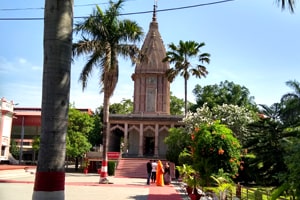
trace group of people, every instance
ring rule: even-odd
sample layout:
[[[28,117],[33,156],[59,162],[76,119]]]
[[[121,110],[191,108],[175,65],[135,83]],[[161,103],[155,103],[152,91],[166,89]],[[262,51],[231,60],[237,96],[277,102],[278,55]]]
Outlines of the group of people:
[[[147,184],[150,185],[150,181],[151,179],[151,183],[156,183],[157,186],[161,186],[168,185],[172,182],[171,181],[170,166],[168,162],[165,163],[165,167],[159,159],[158,161],[154,160],[149,160],[147,163]]]

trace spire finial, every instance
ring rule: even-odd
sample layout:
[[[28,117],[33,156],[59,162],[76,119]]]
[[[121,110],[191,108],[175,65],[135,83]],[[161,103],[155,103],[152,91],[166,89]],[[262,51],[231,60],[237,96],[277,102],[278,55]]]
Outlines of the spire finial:
[[[153,19],[151,20],[156,21],[156,14],[157,4],[157,0],[154,0],[153,13]]]

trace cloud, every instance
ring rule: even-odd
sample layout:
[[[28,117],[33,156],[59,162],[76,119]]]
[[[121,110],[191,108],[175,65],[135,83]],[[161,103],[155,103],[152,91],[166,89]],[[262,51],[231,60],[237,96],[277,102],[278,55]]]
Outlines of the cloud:
[[[27,62],[27,60],[23,58],[19,58],[18,61],[20,64],[26,64]]]

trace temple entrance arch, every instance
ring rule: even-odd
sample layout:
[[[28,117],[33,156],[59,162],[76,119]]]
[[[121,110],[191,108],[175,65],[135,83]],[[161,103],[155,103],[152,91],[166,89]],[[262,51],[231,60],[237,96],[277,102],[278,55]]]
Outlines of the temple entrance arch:
[[[154,155],[155,139],[154,137],[149,137],[145,136],[144,139],[144,153],[143,151],[144,156],[152,156]]]
[[[109,139],[110,141],[109,140],[110,145],[109,146],[108,151],[115,152],[121,152],[121,143],[122,143],[124,139],[123,140],[124,136],[124,133],[121,127],[113,127],[115,128],[111,131]]]

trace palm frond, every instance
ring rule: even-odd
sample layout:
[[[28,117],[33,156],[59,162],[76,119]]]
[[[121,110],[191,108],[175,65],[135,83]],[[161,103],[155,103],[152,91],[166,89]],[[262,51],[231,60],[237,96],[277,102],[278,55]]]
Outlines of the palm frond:
[[[291,11],[290,12],[294,13],[295,1],[296,0],[277,0],[278,5],[280,5],[283,10],[287,7],[289,7],[287,8]]]

